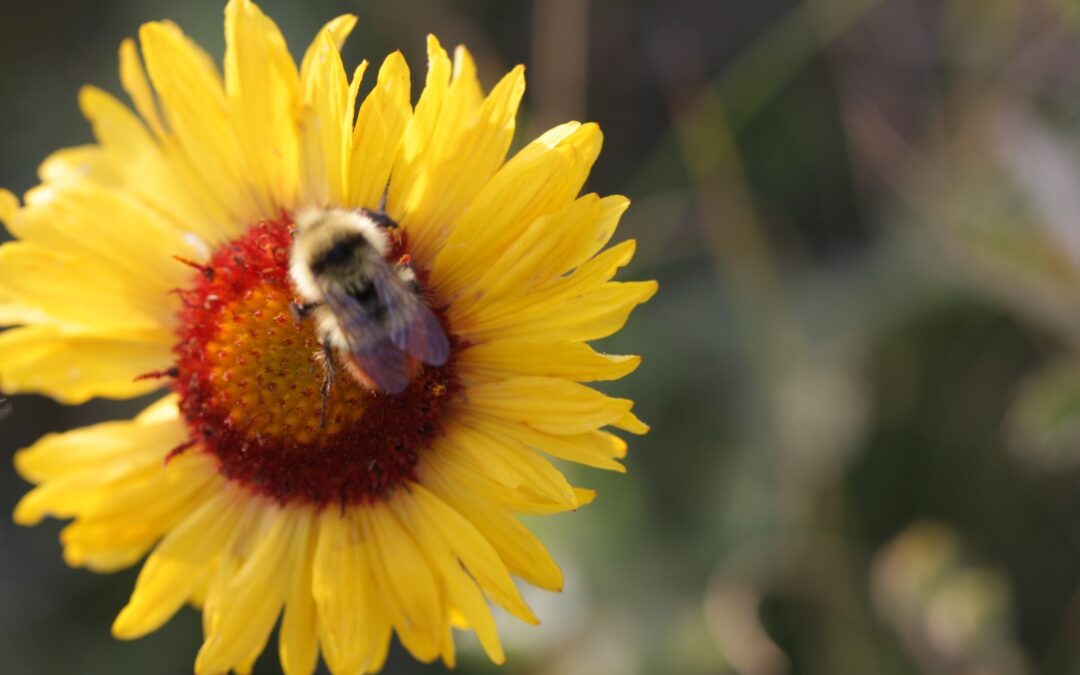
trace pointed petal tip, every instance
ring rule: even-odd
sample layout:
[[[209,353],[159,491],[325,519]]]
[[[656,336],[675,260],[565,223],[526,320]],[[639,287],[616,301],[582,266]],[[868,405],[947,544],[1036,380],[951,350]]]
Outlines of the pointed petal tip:
[[[24,449],[16,452],[13,457],[13,464],[18,475],[31,482],[39,482],[34,479],[33,463],[32,458],[28,454],[30,449]]]
[[[450,61],[445,49],[437,37],[433,34],[428,34],[426,40],[426,47],[429,65],[436,61],[441,60]]]
[[[364,76],[369,65],[369,61],[367,59],[363,59],[354,69],[352,78],[350,81],[355,86],[359,84]]]
[[[623,417],[613,423],[612,426],[636,435],[644,435],[650,431],[651,427],[638,418],[634,413],[628,410]]]
[[[137,630],[137,624],[132,615],[129,604],[122,609],[114,621],[111,627],[111,633],[114,638],[127,641],[136,639],[144,635],[146,631]]]
[[[164,36],[169,36],[175,32],[175,25],[165,21],[149,21],[141,25],[138,30],[139,41],[142,43],[145,51],[147,41],[151,41]]]
[[[330,32],[339,42],[339,44],[345,40],[358,23],[358,19],[357,15],[347,13],[334,18],[323,27],[323,32]]]
[[[576,499],[578,508],[591,504],[595,499],[597,495],[596,491],[591,489],[574,487],[574,492]]]
[[[19,199],[14,193],[4,188],[0,188],[0,223],[5,225],[9,223],[20,207]]]
[[[628,294],[628,299],[632,297],[637,305],[643,304],[647,302],[656,295],[659,289],[659,283],[655,280],[647,280],[643,281],[631,281],[619,282],[626,290]]]
[[[41,522],[44,518],[44,514],[27,503],[27,497],[25,497],[18,502],[13,513],[13,522],[18,525],[23,526],[34,526]]]

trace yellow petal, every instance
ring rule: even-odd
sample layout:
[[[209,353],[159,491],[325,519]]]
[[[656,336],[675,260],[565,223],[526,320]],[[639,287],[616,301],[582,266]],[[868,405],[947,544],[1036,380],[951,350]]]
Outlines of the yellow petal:
[[[225,13],[226,52],[225,57],[225,89],[234,126],[247,161],[253,186],[269,195],[273,205],[279,208],[293,204],[297,190],[298,142],[293,115],[299,91],[299,75],[278,27],[250,0],[230,0]]]
[[[463,379],[469,384],[483,381],[500,380],[519,375],[531,375],[562,378],[579,382],[602,381],[618,379],[634,371],[642,360],[637,356],[620,356],[598,353],[585,343],[575,342],[548,342],[536,337],[524,337],[508,340],[501,340],[468,346],[460,354],[458,363]]]
[[[591,490],[582,488],[575,488],[575,491],[579,504],[583,506],[590,504],[595,500],[597,494],[595,490]]]
[[[630,205],[629,199],[620,195],[612,195],[600,199],[598,203],[599,209],[587,223],[561,223],[562,227],[557,230],[559,236],[553,237],[558,244],[557,248],[542,260],[538,260],[539,265],[534,273],[536,278],[542,281],[553,278],[578,267],[597,254],[610,240],[616,231],[621,217]]]
[[[478,584],[493,601],[523,621],[538,625],[538,620],[524,601],[491,543],[463,516],[424,488],[418,485],[411,487],[410,495],[417,506],[431,522],[438,523],[444,540]]]
[[[501,420],[488,419],[484,421],[493,432],[510,437],[528,446],[539,450],[558,458],[598,468],[625,473],[626,469],[618,460],[626,456],[626,442],[609,432],[594,431],[573,435],[563,435],[542,432],[524,423]],[[623,418],[612,424],[617,425]]]
[[[468,405],[471,413],[491,418],[521,423],[541,431],[557,434],[576,434],[588,432],[619,420],[631,409],[633,402],[625,399],[610,398],[588,387],[557,378],[529,377],[516,377],[499,382],[487,383],[471,387],[467,391]]]
[[[61,187],[41,186],[28,192],[26,206],[11,221],[11,231],[21,239],[68,254],[79,254],[107,268],[111,275],[123,278],[137,291],[154,296],[158,305],[169,290],[185,283],[190,275],[190,269],[176,262],[173,256],[204,257],[208,248],[205,240],[189,228],[182,229],[127,192],[77,183]],[[79,276],[89,276],[91,271]]]
[[[505,286],[496,281],[490,292],[482,291],[471,293],[455,302],[450,312],[451,320],[459,334],[473,336],[495,327],[508,326],[521,335],[521,325],[529,325],[528,319],[535,317],[541,321],[555,319],[555,324],[564,321],[576,309],[586,308],[596,315],[603,315],[607,307],[584,302],[581,298],[620,286],[606,284],[617,272],[632,259],[637,242],[630,240],[614,246],[581,265],[573,274],[554,278],[536,285],[535,290],[530,289],[533,284],[521,284],[517,288]],[[563,332],[564,339],[591,339],[592,335],[569,335]],[[535,335],[541,335],[550,340],[556,331],[537,330]],[[556,316],[545,316],[543,310],[555,311]],[[655,289],[655,284],[641,289]],[[632,290],[627,297],[636,297]]]
[[[621,329],[635,307],[651,298],[657,291],[656,281],[641,282],[615,282],[607,283],[576,296],[568,296],[555,289],[543,294],[533,294],[501,303],[493,311],[483,310],[466,319],[456,315],[454,305],[450,309],[450,319],[458,334],[474,342],[483,342],[543,335],[549,340],[587,341],[608,336]]]
[[[287,590],[286,603],[279,636],[279,656],[283,671],[288,675],[310,675],[316,669],[318,660],[317,616],[313,590],[313,571],[314,551],[318,527],[318,516],[310,514],[298,519],[294,541],[295,557]]]
[[[227,203],[228,195],[217,195],[214,185],[206,185],[196,158],[185,157],[183,146],[164,127],[154,93],[151,88],[134,42],[128,38],[122,43],[120,51],[120,68],[122,85],[134,103],[137,111],[159,141],[159,147],[144,146],[136,148],[139,153],[131,158],[119,154],[115,159],[118,166],[126,172],[125,187],[151,204],[161,204],[165,212],[173,214],[180,224],[212,241],[215,230],[222,237],[226,237],[244,223],[236,221],[234,205]]]
[[[136,563],[161,536],[170,531],[220,487],[212,460],[204,454],[193,451],[175,458],[166,465],[161,458],[186,438],[186,429],[176,424],[181,432],[174,443],[160,448],[160,454],[144,473],[134,471],[100,490],[97,498],[84,504],[76,520],[61,531],[65,561],[72,566],[86,566],[96,571],[113,571]]]
[[[38,174],[41,181],[51,187],[62,187],[95,185],[114,189],[123,185],[125,181],[125,176],[101,145],[85,145],[61,149],[53,152],[39,165]]]
[[[157,137],[162,138],[166,135],[153,91],[146,76],[134,39],[127,38],[122,41],[119,52],[121,84],[132,100],[139,114]]]
[[[453,304],[452,317],[459,331],[467,333],[478,325],[488,325],[506,321],[519,308],[522,300],[532,305],[580,304],[579,300],[584,294],[597,289],[614,277],[618,270],[630,262],[636,249],[636,241],[629,240],[612,247],[584,263],[572,275],[543,279],[518,280],[519,284],[511,285],[497,279],[481,279],[471,291]]]
[[[54,326],[37,325],[7,330],[0,334],[0,379],[6,393],[42,393],[68,404],[82,403],[95,396],[111,398],[128,398],[147,393],[161,386],[159,382],[149,380],[135,381],[139,375],[166,367],[172,360],[172,335],[163,332],[143,333],[129,332],[120,336],[89,333],[70,333]]]
[[[189,233],[209,242],[220,236],[219,230],[230,225],[228,215],[218,207],[216,199],[205,199],[205,188],[189,178],[167,154],[151,137],[135,115],[115,98],[93,86],[85,86],[79,94],[79,104],[86,119],[91,121],[99,146],[95,147],[97,157],[85,152],[73,156],[70,150],[54,153],[41,167],[40,176],[48,185],[69,184],[73,187],[84,187],[88,182],[114,188],[120,193],[116,199],[135,197],[143,204],[151,206],[154,214],[179,234]],[[114,228],[117,219],[104,223],[105,231]],[[97,214],[99,221],[110,213]],[[179,250],[180,255],[191,255]]]
[[[0,224],[7,226],[19,207],[19,200],[13,193],[5,189],[0,189]]]
[[[433,35],[427,37],[428,68],[425,85],[413,113],[406,126],[392,172],[387,197],[387,212],[400,221],[413,208],[424,186],[423,178],[429,145],[442,119],[442,110],[450,83],[451,65],[448,55]]]
[[[106,147],[118,157],[135,157],[156,147],[148,131],[134,114],[110,94],[94,86],[84,86],[79,93],[79,106],[85,117],[90,121],[95,137],[99,144]]]
[[[453,639],[453,628],[449,621],[445,622],[442,638],[440,641],[440,658],[444,666],[449,669],[453,670],[456,665],[456,656],[455,645]]]
[[[560,493],[553,494],[549,491],[535,489],[531,484],[524,482],[512,485],[503,482],[479,465],[476,457],[458,451],[448,450],[446,446],[440,446],[425,458],[425,463],[430,463],[432,471],[438,471],[441,475],[452,476],[464,487],[480,496],[487,501],[501,505],[516,513],[555,513],[574,510],[578,505],[574,497],[574,489],[569,487],[569,497],[565,497]]]
[[[367,672],[383,651],[383,645],[389,643],[390,624],[376,592],[368,548],[373,544],[365,536],[357,517],[352,511],[342,514],[332,509],[325,509],[318,517],[318,537],[313,564],[312,589],[318,617],[318,631],[324,657],[331,672]]]
[[[197,166],[203,183],[229,208],[237,221],[245,223],[277,216],[268,196],[252,189],[249,179],[249,170],[232,124],[229,108],[221,79],[209,57],[172,24],[151,22],[143,25],[139,32],[146,66],[177,144],[192,164]]]
[[[174,310],[164,288],[149,288],[132,282],[117,270],[60,249],[15,240],[0,246],[0,268],[5,272],[0,278],[0,294],[18,303],[47,313],[59,322],[98,327],[104,330],[127,331],[167,331],[173,320]]]
[[[516,113],[525,88],[524,69],[519,66],[506,75],[493,89],[481,106],[474,113],[469,103],[458,105],[462,119],[445,121],[442,128],[452,129],[454,135],[434,141],[439,145],[430,148],[428,162],[422,184],[425,189],[414,197],[413,205],[402,223],[409,230],[412,253],[421,262],[430,260],[445,240],[453,224],[504,161],[514,133]],[[453,103],[456,86],[463,77],[453,81],[446,99]],[[475,74],[468,78],[475,83]]]
[[[626,456],[627,443],[611,433],[602,431],[593,431],[576,435],[558,435],[541,432],[523,424],[508,423],[504,424],[493,423],[502,431],[528,445],[555,457],[593,467],[625,473],[626,469],[618,460]]]
[[[244,511],[245,502],[230,491],[223,491],[211,497],[178,526],[169,532],[146,561],[140,573],[130,600],[113,623],[113,635],[121,639],[133,639],[154,631],[166,622],[185,602],[206,573],[212,558],[226,549],[233,538],[250,523]]]
[[[140,417],[133,421],[108,422],[59,434],[49,434],[30,447],[15,454],[15,467],[23,477],[41,485],[21,500],[15,514],[16,521],[22,524],[36,524],[47,514],[66,517],[89,513],[109,515],[108,504],[116,491],[126,489],[144,477],[149,480],[170,480],[163,477],[162,460],[167,452],[186,439],[186,429],[177,416],[158,419]]]
[[[352,139],[347,205],[353,207],[375,208],[380,205],[404,131],[412,114],[410,99],[410,72],[401,52],[394,52],[386,58],[380,69],[375,87],[361,105]]]
[[[410,491],[393,500],[392,504],[402,521],[410,523],[410,527],[423,543],[423,548],[433,561],[444,581],[449,601],[458,608],[469,625],[475,632],[489,658],[497,664],[502,664],[505,660],[494,619],[475,580],[466,573],[459,558],[454,553],[452,544],[447,541],[445,523],[434,518],[439,515],[419,502],[438,500],[420,485],[412,485]],[[444,644],[443,655],[444,660],[453,659],[453,642],[451,636],[448,646]]]
[[[259,525],[255,526],[250,549],[237,556],[238,568],[225,582],[219,595],[208,596],[204,616],[209,618],[204,642],[197,656],[195,668],[197,672],[210,673],[224,672],[250,662],[262,652],[283,605],[289,581],[297,562],[296,534],[300,520],[309,517],[309,510],[301,508],[280,508],[267,501],[259,505]]]
[[[641,435],[647,433],[650,428],[646,423],[639,419],[631,412],[627,411],[620,419],[611,424],[615,427],[634,434]]]
[[[629,204],[625,198],[619,197],[598,198],[594,193],[580,198],[555,213],[537,219],[492,264],[460,298],[456,310],[464,315],[476,310],[469,307],[474,303],[489,304],[496,299],[525,295],[585,263],[602,248],[614,233],[619,218]]]
[[[377,588],[401,642],[418,660],[429,662],[438,657],[445,616],[441,603],[438,584],[422,551],[415,540],[384,502],[357,511],[366,537],[370,539],[370,544],[365,546]]]
[[[0,327],[4,327],[25,324],[48,322],[49,318],[45,313],[35,308],[8,299],[4,299],[0,301]]]
[[[15,468],[25,480],[37,483],[66,474],[89,470],[145,453],[159,457],[173,447],[172,443],[184,427],[180,420],[176,396],[168,395],[154,403],[133,420],[103,422],[61,433],[48,433],[30,447],[16,452],[14,459]]]
[[[313,54],[304,72],[302,83],[304,99],[300,117],[301,153],[303,164],[300,177],[301,193],[305,203],[325,206],[344,203],[347,189],[347,171],[351,152],[352,118],[349,100],[349,82],[337,48],[330,33],[322,32],[319,37]],[[362,66],[355,79],[359,79],[363,72]]]
[[[442,109],[440,123],[441,138],[448,138],[459,129],[467,127],[483,101],[483,92],[477,74],[476,64],[467,48],[459,44],[455,49],[450,83]],[[440,152],[446,148],[439,148]]]
[[[562,590],[563,580],[561,572],[542,543],[522,524],[500,505],[487,501],[458,481],[452,473],[447,473],[442,462],[433,464],[425,459],[418,469],[423,483],[473,524],[495,549],[511,573],[523,579],[534,586],[548,590],[557,591]]]
[[[571,202],[580,190],[599,151],[601,135],[596,125],[584,125],[559,139],[555,145],[549,145],[551,138],[545,136],[529,145],[504,165],[478,193],[447,239],[432,267],[431,281],[442,298],[454,298],[476,282],[483,274],[534,220],[563,208]]]
[[[566,504],[567,508],[575,508],[572,488],[561,473],[545,459],[513,438],[499,432],[498,428],[489,424],[489,418],[482,417],[482,413],[458,414],[458,421],[448,428],[446,436],[436,448],[445,457],[472,467],[474,471],[488,476],[502,485],[539,496],[548,501]]]
[[[335,48],[339,51],[357,23],[357,16],[349,14],[345,14],[334,18],[323,26],[314,40],[306,51],[301,64],[300,76],[302,81],[307,80],[316,54],[325,35],[328,35]]]

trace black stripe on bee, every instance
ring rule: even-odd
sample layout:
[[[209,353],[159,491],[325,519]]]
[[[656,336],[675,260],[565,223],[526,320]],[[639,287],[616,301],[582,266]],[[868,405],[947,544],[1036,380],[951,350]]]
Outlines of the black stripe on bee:
[[[374,284],[371,283],[363,285],[357,285],[351,286],[348,290],[349,295],[356,300],[367,314],[376,322],[381,324],[385,322],[388,314],[388,309],[380,297]]]
[[[327,268],[349,264],[355,258],[355,251],[371,245],[367,237],[361,234],[356,234],[340,240],[321,254],[310,266],[312,272],[316,275],[322,274]]]
[[[382,228],[395,229],[399,227],[398,223],[394,220],[386,213],[380,210],[361,209],[363,214],[378,226]]]
[[[351,286],[348,290],[349,295],[355,299],[367,312],[374,312],[377,307],[382,306],[377,292],[373,283],[362,285],[357,285]]]

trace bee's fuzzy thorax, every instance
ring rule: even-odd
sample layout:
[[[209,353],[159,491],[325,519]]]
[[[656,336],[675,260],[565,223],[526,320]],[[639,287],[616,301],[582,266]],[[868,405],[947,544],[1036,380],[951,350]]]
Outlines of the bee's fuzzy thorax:
[[[387,236],[375,222],[361,211],[338,209],[326,209],[308,206],[296,210],[292,216],[295,227],[290,258],[290,276],[299,295],[309,302],[321,302],[322,295],[314,270],[318,264],[337,243],[352,237],[361,236],[370,247],[372,254],[383,257],[391,247]]]

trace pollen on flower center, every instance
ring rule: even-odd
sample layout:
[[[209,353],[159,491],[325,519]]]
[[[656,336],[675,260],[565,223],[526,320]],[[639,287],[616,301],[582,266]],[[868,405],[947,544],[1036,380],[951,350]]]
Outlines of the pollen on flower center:
[[[439,431],[445,402],[457,388],[451,361],[439,368],[424,367],[400,396],[374,394],[360,386],[341,366],[329,395],[325,426],[322,421],[321,387],[325,378],[312,320],[294,320],[289,307],[295,296],[287,273],[292,224],[286,219],[253,225],[242,237],[220,246],[189,287],[179,291],[183,304],[178,335],[175,389],[180,395],[180,408],[190,428],[191,444],[217,457],[222,475],[284,502],[300,501],[320,505],[337,502],[343,505],[377,498],[410,476],[423,449]]]

